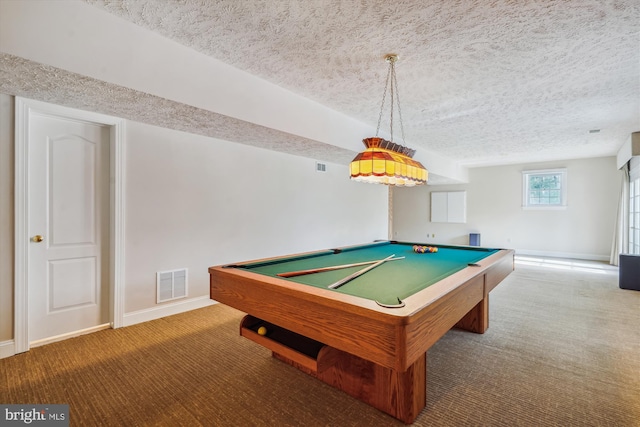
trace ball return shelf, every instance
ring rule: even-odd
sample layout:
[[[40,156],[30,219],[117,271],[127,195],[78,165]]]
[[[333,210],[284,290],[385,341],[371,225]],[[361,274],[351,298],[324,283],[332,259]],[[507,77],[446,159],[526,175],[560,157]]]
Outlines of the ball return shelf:
[[[415,418],[426,405],[426,353],[404,372],[399,372],[324,344],[253,316],[247,314],[242,320],[240,326],[240,335],[255,342],[272,351],[272,356],[360,400],[409,424],[413,422]],[[258,330],[263,325],[267,330],[265,335],[258,334]]]

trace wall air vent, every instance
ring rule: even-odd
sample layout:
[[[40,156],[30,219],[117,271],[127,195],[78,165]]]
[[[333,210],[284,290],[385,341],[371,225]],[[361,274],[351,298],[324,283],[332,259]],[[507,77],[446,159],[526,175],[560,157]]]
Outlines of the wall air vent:
[[[187,269],[180,269],[158,272],[156,273],[157,291],[157,303],[159,303],[186,297],[187,293],[188,278]]]
[[[326,172],[326,164],[318,162],[316,162],[316,171],[319,172]]]

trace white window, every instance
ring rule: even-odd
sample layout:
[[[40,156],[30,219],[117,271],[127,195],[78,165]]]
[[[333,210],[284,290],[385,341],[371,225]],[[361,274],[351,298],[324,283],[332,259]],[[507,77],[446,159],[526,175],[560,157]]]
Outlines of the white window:
[[[528,209],[561,209],[566,207],[567,203],[567,173],[566,169],[555,169],[551,170],[543,170],[523,171],[523,208]]]
[[[629,244],[628,253],[633,254],[640,254],[640,178],[630,180],[630,189],[629,196],[630,194],[629,213]]]
[[[629,233],[628,238],[628,248],[627,253],[632,254],[640,254],[640,156],[636,157],[632,157],[629,163],[629,190],[628,229]]]

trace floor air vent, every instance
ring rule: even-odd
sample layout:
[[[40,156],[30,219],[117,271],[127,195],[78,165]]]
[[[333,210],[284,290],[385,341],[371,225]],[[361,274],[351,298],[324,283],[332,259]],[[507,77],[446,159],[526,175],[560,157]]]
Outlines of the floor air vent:
[[[187,268],[167,271],[157,272],[157,303],[165,302],[167,301],[186,297],[187,293]]]

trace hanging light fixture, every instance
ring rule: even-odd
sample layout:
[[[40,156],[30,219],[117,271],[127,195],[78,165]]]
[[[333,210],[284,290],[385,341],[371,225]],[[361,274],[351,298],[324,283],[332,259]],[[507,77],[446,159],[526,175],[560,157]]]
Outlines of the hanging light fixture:
[[[398,186],[413,186],[427,183],[428,172],[420,162],[412,159],[416,151],[393,142],[393,125],[394,103],[396,103],[401,127],[402,138],[404,142],[404,132],[400,107],[395,70],[395,63],[398,59],[398,55],[390,54],[385,58],[389,65],[378,123],[375,137],[362,139],[366,149],[355,157],[350,165],[351,179],[361,182],[382,184]],[[387,92],[388,87],[391,97],[390,130],[391,141],[378,137]]]

